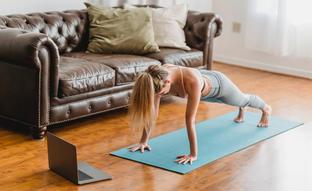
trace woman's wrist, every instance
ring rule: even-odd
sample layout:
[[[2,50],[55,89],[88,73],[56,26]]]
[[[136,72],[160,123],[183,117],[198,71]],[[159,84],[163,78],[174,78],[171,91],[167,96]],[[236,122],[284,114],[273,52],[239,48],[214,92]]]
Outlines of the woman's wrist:
[[[148,143],[148,140],[142,140],[141,139],[140,144],[145,145],[149,144]]]
[[[196,158],[197,158],[197,153],[191,153],[190,156]]]

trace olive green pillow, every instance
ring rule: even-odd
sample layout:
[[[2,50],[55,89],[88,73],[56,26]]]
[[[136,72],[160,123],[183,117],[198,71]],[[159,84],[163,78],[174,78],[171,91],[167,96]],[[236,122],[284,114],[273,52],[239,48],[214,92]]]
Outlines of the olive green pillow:
[[[138,8],[129,10],[121,9],[117,9],[108,7],[96,6],[89,3],[85,3],[88,13],[90,25],[90,37],[87,52],[98,53],[115,53],[144,54],[154,52],[158,52],[159,48],[155,41],[153,28],[152,21],[152,15],[151,10],[144,8]]]

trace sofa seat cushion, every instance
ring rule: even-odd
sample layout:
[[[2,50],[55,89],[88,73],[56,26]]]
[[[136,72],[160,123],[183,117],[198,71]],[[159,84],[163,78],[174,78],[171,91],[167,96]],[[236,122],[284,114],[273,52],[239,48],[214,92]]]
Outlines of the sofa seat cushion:
[[[115,82],[115,71],[109,67],[105,65],[99,63],[93,62],[87,60],[76,58],[61,57],[61,62],[59,72],[59,96],[62,97],[71,96],[83,93],[97,90],[114,86]]]
[[[148,56],[147,57],[159,60],[162,64],[170,63],[171,64],[179,65],[189,67],[196,67],[203,66],[203,52],[195,49],[188,51],[183,50],[179,49],[169,48],[161,48],[161,51],[157,53],[151,53],[144,56]]]
[[[142,56],[133,55],[119,54],[98,54],[78,52],[75,52],[71,53],[67,53],[63,55],[65,56],[77,58],[82,58],[90,61],[99,63],[110,67],[114,69],[116,73],[116,78],[115,85],[120,85],[127,84],[134,81],[137,75],[142,72],[146,70],[150,65],[160,65],[161,63],[157,60],[149,58]]]

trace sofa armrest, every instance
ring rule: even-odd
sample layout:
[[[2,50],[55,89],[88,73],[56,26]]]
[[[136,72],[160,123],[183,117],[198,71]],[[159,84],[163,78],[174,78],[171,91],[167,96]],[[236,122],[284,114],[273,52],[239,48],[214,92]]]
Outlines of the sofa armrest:
[[[57,96],[58,82],[58,69],[60,61],[60,58],[57,47],[51,39],[44,34],[24,31],[24,30],[8,28],[2,28],[0,31],[0,88],[0,117],[12,120],[26,125],[33,128],[35,131],[39,132],[46,127],[49,122],[50,99]]]
[[[222,31],[222,25],[223,21],[222,20],[217,14],[211,13],[202,13],[193,11],[189,11],[188,14],[187,21],[184,29],[186,38],[186,43],[192,48],[194,48],[203,51],[203,64],[206,65],[207,69],[211,69],[212,59],[213,39],[216,37],[220,36]]]
[[[54,43],[47,35],[40,33],[28,32],[24,30],[12,28],[6,28],[0,30],[0,40],[1,44],[0,49],[0,60],[11,62],[14,64],[26,67],[33,68],[40,68],[39,52],[41,48],[46,47],[51,51],[51,58],[57,66],[59,63],[59,55],[57,46]]]
[[[40,33],[28,32],[24,30],[12,28],[2,28],[0,31],[0,40],[1,44],[0,49],[0,61],[4,61],[11,64],[33,69],[42,70],[44,62],[48,60],[49,61],[48,72],[50,75],[50,92],[53,97],[57,96],[58,82],[58,70],[60,61],[60,57],[57,46],[55,44],[47,35]],[[43,51],[47,50],[45,54],[43,56]]]

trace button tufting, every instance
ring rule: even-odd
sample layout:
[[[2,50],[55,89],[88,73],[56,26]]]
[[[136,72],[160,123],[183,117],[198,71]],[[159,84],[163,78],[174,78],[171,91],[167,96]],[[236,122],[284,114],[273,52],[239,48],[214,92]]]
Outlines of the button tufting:
[[[90,104],[88,107],[91,111],[92,107]]]
[[[80,30],[80,26],[78,24],[75,28],[75,29],[78,34]]]
[[[110,104],[111,104],[111,100],[108,100],[107,103]]]
[[[68,115],[71,114],[70,108],[68,111],[67,109],[67,113]]]

